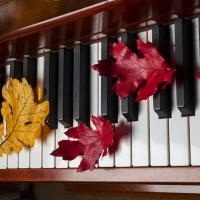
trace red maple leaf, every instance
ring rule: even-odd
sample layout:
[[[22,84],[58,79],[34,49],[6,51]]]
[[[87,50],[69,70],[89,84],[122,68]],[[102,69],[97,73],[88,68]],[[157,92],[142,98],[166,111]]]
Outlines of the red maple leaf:
[[[141,40],[137,40],[138,55],[132,52],[123,42],[119,42],[118,44],[114,43],[110,45],[110,55],[114,57],[117,61],[111,62],[107,60],[100,60],[98,64],[91,66],[94,69],[98,71],[100,75],[108,77],[118,77],[118,81],[114,85],[112,88],[112,92],[116,92],[121,98],[125,98],[127,96],[132,92],[138,91],[136,101],[144,100],[155,93],[159,84],[165,81],[164,87],[171,82],[171,77],[175,70],[170,68],[169,64],[165,61],[156,48],[153,44],[149,42],[145,43]]]
[[[200,78],[200,72],[196,72],[198,73],[196,74],[199,80]]]
[[[96,130],[94,130],[84,124],[79,124],[77,127],[68,129],[65,134],[69,137],[71,138],[78,139],[77,141],[65,140],[58,142],[59,148],[58,148],[51,153],[52,154],[50,155],[63,157],[63,160],[72,160],[76,158],[76,157],[80,155],[84,155],[77,170],[77,172],[81,172],[90,169],[91,171],[95,168],[95,164],[97,164],[99,159],[101,155],[103,156],[107,155],[107,151],[108,147],[112,145],[114,140],[113,139],[114,133],[110,121],[105,119],[101,117],[96,117],[92,116],[92,121],[95,126],[96,126]]]

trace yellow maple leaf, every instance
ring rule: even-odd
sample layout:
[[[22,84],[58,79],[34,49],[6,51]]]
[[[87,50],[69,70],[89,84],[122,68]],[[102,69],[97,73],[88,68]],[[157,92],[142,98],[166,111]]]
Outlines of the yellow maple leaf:
[[[22,83],[16,79],[10,78],[8,82],[8,90],[5,85],[2,89],[2,95],[6,101],[3,102],[1,111],[2,115],[6,122],[6,130],[4,134],[3,129],[3,124],[0,125],[0,157],[4,153],[9,155],[13,149],[17,153],[22,150],[22,143],[33,148],[35,140],[40,134],[42,125],[44,125],[44,121],[49,113],[49,102],[47,101],[37,104],[38,99],[35,99],[33,91],[31,87],[27,82],[25,78],[22,78]],[[39,89],[37,93],[42,93]],[[41,96],[41,94],[37,94],[37,96]]]

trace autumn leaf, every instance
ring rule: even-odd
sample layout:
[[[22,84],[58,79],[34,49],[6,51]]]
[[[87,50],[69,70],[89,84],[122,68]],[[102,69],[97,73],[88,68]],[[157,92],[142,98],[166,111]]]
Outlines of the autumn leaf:
[[[114,85],[112,88],[112,92],[116,92],[120,97],[120,98],[124,98],[133,92],[138,91],[136,101],[144,100],[155,93],[159,84],[165,81],[164,87],[171,82],[171,78],[174,71],[162,57],[159,53],[156,48],[153,44],[149,42],[145,43],[141,40],[137,40],[138,55],[132,52],[123,42],[119,42],[118,44],[114,43],[110,45],[110,54],[117,60],[113,62],[109,62],[108,60],[100,60],[98,64],[91,66],[93,69],[98,71],[100,75],[108,77],[118,77],[118,81]]]
[[[200,78],[200,72],[196,72],[198,73],[196,74],[199,80]]]
[[[69,129],[68,130],[65,134],[69,137],[75,139],[77,139],[77,141],[65,140],[58,142],[59,147],[51,153],[51,155],[56,156],[63,157],[63,160],[72,160],[76,158],[76,157],[80,155],[84,155],[77,170],[77,172],[81,172],[89,169],[92,171],[97,163],[101,155],[103,156],[107,155],[107,148],[113,144],[113,139],[114,133],[112,127],[112,126],[109,120],[106,120],[101,117],[96,117],[92,116],[92,121],[95,126],[96,126],[96,130],[94,130],[84,124],[79,124],[77,127]]]
[[[13,149],[17,153],[22,150],[22,143],[31,147],[33,147],[36,138],[39,137],[42,125],[44,125],[44,121],[49,113],[49,101],[42,102],[44,103],[37,104],[37,100],[34,96],[34,93],[31,87],[27,82],[25,78],[22,79],[22,83],[15,79],[10,78],[8,82],[8,90],[5,85],[2,89],[2,95],[5,100],[2,104],[2,108],[1,111],[2,115],[6,122],[6,130],[4,134],[3,129],[3,125],[0,125],[0,157],[4,153],[9,155]],[[41,95],[39,89],[38,91],[37,98]]]

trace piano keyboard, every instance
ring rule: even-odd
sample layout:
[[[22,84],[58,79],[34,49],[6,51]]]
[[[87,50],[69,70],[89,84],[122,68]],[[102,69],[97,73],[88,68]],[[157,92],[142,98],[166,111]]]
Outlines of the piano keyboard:
[[[96,43],[84,45],[78,43],[74,49],[61,49],[57,52],[51,52],[44,49],[43,56],[33,58],[36,64],[36,73],[31,72],[31,77],[25,77],[31,81],[35,75],[35,85],[43,90],[43,99],[50,99],[51,112],[47,119],[47,123],[52,129],[45,125],[42,130],[41,136],[35,142],[35,146],[30,149],[24,146],[22,151],[18,154],[13,152],[8,156],[4,155],[0,160],[0,169],[13,168],[77,168],[80,162],[81,156],[70,162],[49,155],[51,152],[58,147],[57,142],[67,138],[64,133],[71,126],[76,127],[78,123],[83,122],[95,128],[88,119],[92,115],[97,116],[102,115],[111,120],[115,131],[115,143],[109,150],[109,155],[100,159],[97,167],[125,167],[148,166],[200,166],[200,125],[199,121],[200,113],[200,81],[196,77],[196,72],[200,71],[199,32],[199,18],[191,19],[191,26],[188,32],[192,32],[191,37],[187,32],[183,24],[188,22],[182,21],[166,26],[167,33],[162,33],[157,25],[151,29],[132,34],[128,33],[124,33],[114,38],[105,38]],[[110,87],[114,80],[100,77],[97,72],[89,68],[91,65],[96,64],[98,60],[106,58],[112,60],[108,54],[109,41],[123,40],[127,46],[131,46],[129,37],[135,37],[145,42],[149,41],[156,44],[159,49],[168,49],[169,59],[171,66],[176,66],[177,58],[177,54],[183,54],[183,66],[185,61],[191,63],[191,72],[193,72],[192,63],[193,61],[194,71],[193,76],[195,83],[195,102],[186,102],[193,99],[190,93],[187,93],[188,88],[183,83],[180,87],[180,82],[186,79],[184,72],[182,78],[175,78],[169,88],[170,93],[165,96],[164,100],[159,97],[164,102],[159,103],[156,96],[152,96],[146,101],[139,102],[137,117],[137,104],[127,98],[126,100],[120,100],[116,95],[110,94]],[[25,73],[25,61],[11,61],[5,68],[5,81],[10,77],[21,79],[22,76],[28,76]],[[183,53],[185,47],[176,49],[187,43],[191,43],[192,60],[187,61],[187,55]],[[178,95],[184,95],[184,92],[190,98],[184,97],[183,104]],[[161,107],[165,104],[169,105],[172,98],[171,109]],[[165,44],[168,36],[169,38],[168,46]],[[135,113],[131,114],[131,109],[135,109]],[[195,115],[192,108],[195,104]],[[68,108],[69,112],[65,112],[64,108]],[[168,56],[161,50],[164,55],[163,58]],[[134,94],[128,98],[134,99]],[[83,75],[88,76],[87,81]],[[183,36],[187,38],[181,41]],[[63,93],[67,91],[68,96]],[[24,59],[28,59],[26,55]],[[177,101],[179,105],[177,109]]]

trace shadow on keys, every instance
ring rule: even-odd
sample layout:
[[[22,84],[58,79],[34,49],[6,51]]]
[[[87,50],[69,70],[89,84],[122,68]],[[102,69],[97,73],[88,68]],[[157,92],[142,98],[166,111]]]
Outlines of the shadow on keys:
[[[120,122],[116,125],[115,126],[115,139],[114,137],[115,142],[114,140],[115,150],[114,148],[115,153],[120,150],[119,149],[119,148],[121,144],[121,141],[127,138],[130,138],[131,132],[132,134],[131,126],[126,123],[122,121]],[[110,155],[111,154],[114,153],[109,151]],[[112,149],[113,149],[113,148],[109,148]]]

